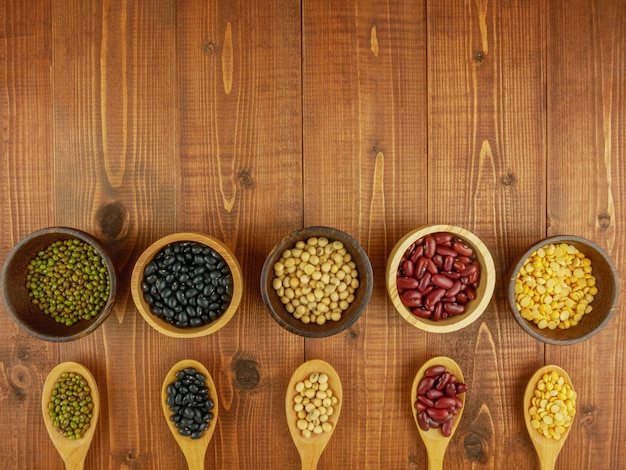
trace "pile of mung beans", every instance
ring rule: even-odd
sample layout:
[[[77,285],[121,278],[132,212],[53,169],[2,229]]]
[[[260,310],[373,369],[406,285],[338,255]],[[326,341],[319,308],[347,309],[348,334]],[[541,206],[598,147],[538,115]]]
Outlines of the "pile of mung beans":
[[[92,245],[77,239],[65,239],[53,242],[38,252],[35,258],[30,261],[26,278],[26,287],[32,302],[44,313],[51,316],[57,322],[70,326],[81,320],[89,320],[95,317],[106,304],[109,296],[110,282],[108,271],[101,256]]]
[[[227,263],[219,253],[207,245],[192,241],[173,242],[161,249],[145,267],[141,286],[144,298],[154,315],[179,328],[199,327],[217,320],[226,310],[231,302],[234,288],[232,274]]]
[[[531,419],[531,427],[547,438],[551,439],[560,440],[566,430],[570,427],[576,412],[576,392],[567,384],[562,376],[556,371],[552,370],[541,377],[536,384],[528,412]]]
[[[585,314],[589,314],[593,308],[591,304],[598,291],[595,278],[592,273],[591,260],[573,245],[562,243],[545,245],[531,254],[520,269],[514,285],[516,306],[522,317],[534,323],[541,329],[565,329],[577,325]]]
[[[313,372],[305,379],[296,383],[295,388],[296,393],[293,398],[293,408],[297,415],[296,427],[301,431],[303,438],[309,438],[314,435],[332,431],[333,426],[329,419],[334,414],[334,408],[337,404],[338,400],[333,391],[329,386],[329,377],[326,373]]]
[[[54,427],[63,435],[72,440],[81,438],[90,426],[90,422],[93,415],[93,404],[91,394],[91,390],[85,379],[80,374],[73,372],[63,372],[56,382],[51,394],[48,405],[49,415]]]
[[[272,285],[288,312],[305,324],[312,323],[322,325],[328,321],[339,321],[355,298],[355,292],[359,285],[357,266],[342,242],[330,240],[324,237],[311,237],[304,241],[299,241],[290,249],[285,250],[279,260],[273,266],[275,276]]]

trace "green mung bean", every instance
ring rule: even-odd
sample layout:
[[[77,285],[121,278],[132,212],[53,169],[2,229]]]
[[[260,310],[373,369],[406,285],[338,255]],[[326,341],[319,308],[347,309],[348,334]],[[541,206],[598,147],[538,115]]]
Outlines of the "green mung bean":
[[[48,406],[49,411],[49,415],[54,427],[63,435],[71,440],[76,439],[80,439],[90,426],[90,422],[93,415],[93,404],[91,394],[91,390],[85,379],[80,374],[73,372],[64,372],[59,377],[52,392]]]
[[[26,280],[26,287],[33,304],[37,305],[42,312],[54,318],[56,322],[69,326],[81,320],[89,320],[97,315],[107,302],[110,288],[110,281],[104,261],[94,247],[78,239],[66,239],[53,242],[38,252],[36,257],[29,262]]]

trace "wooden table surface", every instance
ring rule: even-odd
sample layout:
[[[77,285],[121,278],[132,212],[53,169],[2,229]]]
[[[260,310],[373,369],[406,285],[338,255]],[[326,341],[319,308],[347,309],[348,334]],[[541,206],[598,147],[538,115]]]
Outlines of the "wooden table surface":
[[[522,392],[532,372],[545,364],[558,364],[569,373],[580,396],[574,427],[556,465],[560,469],[619,469],[626,460],[625,365],[626,328],[624,295],[609,326],[584,343],[563,347],[545,345],[526,334],[516,322],[506,302],[506,270],[527,247],[546,236],[569,233],[591,239],[607,251],[619,269],[625,292],[626,194],[626,2],[619,0],[458,1],[346,0],[337,1],[3,0],[0,10],[0,208],[2,261],[21,238],[42,227],[61,225],[82,229],[99,237],[112,250],[120,275],[115,310],[98,332],[72,343],[53,344],[30,337],[0,307],[0,467],[10,469],[61,469],[63,464],[47,435],[40,412],[40,394],[46,374],[61,361],[79,361],[91,370],[99,384],[103,407],[86,468],[135,469],[185,469],[185,462],[165,423],[159,401],[161,381],[176,360],[199,359],[212,374],[219,392],[219,422],[206,456],[207,469],[296,469],[300,461],[286,426],[284,398],[291,373],[306,360],[320,357],[333,365],[343,379],[345,400],[338,427],[319,463],[319,469],[426,469],[426,454],[411,415],[408,391],[415,373],[428,358],[447,354],[459,363],[470,387],[463,419],[447,451],[444,468],[537,468],[536,456],[523,423]],[[262,263],[274,244],[288,233],[308,225],[326,225],[346,231],[359,241],[372,260],[375,284],[369,308],[350,329],[328,339],[304,339],[281,328],[266,311],[258,288]],[[482,318],[461,331],[442,335],[422,333],[398,315],[387,296],[384,279],[385,260],[397,240],[409,230],[430,223],[457,224],[477,234],[493,253],[498,278],[494,297]],[[156,239],[176,231],[200,231],[225,241],[244,267],[245,293],[239,310],[227,326],[212,336],[193,340],[171,339],[154,331],[136,311],[128,288],[132,268],[140,253]]]

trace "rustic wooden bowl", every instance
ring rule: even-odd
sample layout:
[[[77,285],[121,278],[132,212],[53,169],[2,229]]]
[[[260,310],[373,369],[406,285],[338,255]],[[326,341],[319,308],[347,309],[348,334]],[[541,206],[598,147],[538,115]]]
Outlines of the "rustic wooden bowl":
[[[337,334],[354,324],[364,311],[371,297],[373,286],[373,272],[368,256],[362,248],[351,236],[337,229],[325,227],[316,226],[302,229],[294,232],[286,237],[276,245],[267,257],[262,270],[260,284],[261,294],[264,302],[271,315],[278,324],[292,333],[307,337],[321,338]],[[358,272],[359,286],[355,292],[355,299],[343,313],[340,321],[327,321],[322,325],[310,323],[306,324],[296,318],[285,309],[272,285],[274,274],[273,266],[278,261],[285,250],[291,248],[300,240],[305,241],[311,237],[324,237],[329,240],[342,242],[355,263]]]
[[[39,339],[54,342],[62,342],[74,340],[86,336],[94,331],[105,321],[112,309],[116,294],[117,277],[115,268],[110,256],[99,240],[87,233],[76,229],[64,227],[53,227],[39,230],[28,235],[17,244],[8,255],[3,268],[1,281],[2,291],[5,306],[9,314],[18,325],[25,331]],[[70,326],[58,323],[51,317],[45,314],[35,305],[31,302],[26,285],[26,278],[28,265],[38,252],[52,242],[66,239],[79,239],[91,245],[98,252],[107,268],[110,283],[109,296],[107,302],[98,315],[89,320],[81,320]]]
[[[413,230],[408,233],[397,242],[389,255],[386,270],[386,281],[388,294],[395,308],[406,321],[417,328],[434,333],[446,333],[456,331],[465,327],[478,319],[486,309],[492,297],[495,285],[496,275],[494,263],[490,252],[481,240],[474,234],[462,228],[449,225],[430,225]],[[400,300],[396,279],[400,261],[407,250],[415,241],[429,234],[433,234],[439,232],[449,232],[460,238],[474,250],[475,255],[481,266],[481,270],[479,286],[476,291],[477,297],[466,304],[466,313],[437,321],[426,318],[421,318],[412,313]]]
[[[131,277],[131,293],[137,309],[148,324],[164,335],[176,338],[193,338],[205,336],[214,333],[222,328],[231,320],[239,306],[243,293],[243,278],[239,263],[230,249],[221,241],[208,235],[192,232],[182,232],[166,236],[158,240],[148,247],[140,256],[135,264]],[[160,250],[173,242],[192,241],[208,246],[220,254],[229,267],[233,278],[233,294],[229,306],[217,320],[199,327],[180,328],[158,317],[151,312],[150,307],[144,299],[143,292],[141,288],[145,267]]]
[[[588,339],[599,331],[607,324],[617,308],[619,293],[619,279],[617,271],[609,256],[596,244],[582,237],[561,235],[544,239],[536,243],[518,258],[510,271],[508,291],[508,301],[515,318],[524,331],[539,341],[555,345],[570,345]],[[592,273],[596,279],[596,285],[598,292],[592,303],[593,311],[585,315],[578,324],[567,329],[541,329],[532,322],[523,318],[516,305],[514,287],[520,269],[528,257],[534,252],[544,245],[566,243],[574,246],[591,260]]]

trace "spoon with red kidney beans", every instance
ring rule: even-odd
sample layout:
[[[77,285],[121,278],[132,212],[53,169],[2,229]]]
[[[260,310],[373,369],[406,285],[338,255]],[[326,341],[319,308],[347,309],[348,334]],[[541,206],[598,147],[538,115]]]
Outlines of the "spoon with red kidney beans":
[[[401,302],[417,316],[435,321],[465,313],[467,302],[475,299],[480,277],[480,266],[473,249],[460,238],[449,232],[439,232],[422,237],[411,244],[400,260],[396,282]]]

